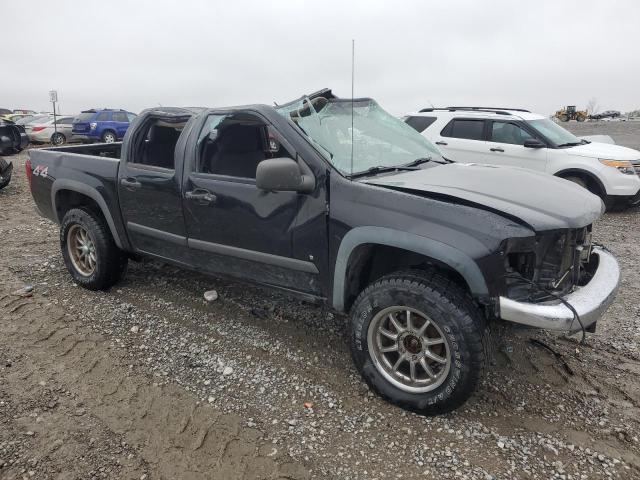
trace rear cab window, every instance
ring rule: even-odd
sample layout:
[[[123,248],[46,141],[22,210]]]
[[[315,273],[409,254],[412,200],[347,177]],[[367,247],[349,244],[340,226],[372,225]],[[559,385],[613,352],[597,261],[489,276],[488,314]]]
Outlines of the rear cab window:
[[[444,137],[464,139],[475,140],[484,140],[484,133],[485,119],[452,119],[442,131],[440,136]]]

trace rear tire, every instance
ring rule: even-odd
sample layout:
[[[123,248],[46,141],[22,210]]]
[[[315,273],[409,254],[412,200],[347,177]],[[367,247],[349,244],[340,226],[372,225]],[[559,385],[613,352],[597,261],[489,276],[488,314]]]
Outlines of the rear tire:
[[[66,143],[66,139],[65,135],[59,132],[57,132],[52,135],[51,140],[51,144],[58,146],[62,145]]]
[[[117,139],[116,133],[110,130],[108,130],[103,133],[102,138],[103,143],[114,143],[118,140]]]
[[[90,290],[98,290],[107,289],[119,281],[125,274],[128,260],[126,254],[116,246],[112,236],[103,218],[88,208],[76,208],[68,211],[63,218],[60,229],[60,240],[61,250],[65,265],[75,281],[82,286]]]
[[[451,411],[463,404],[474,392],[482,377],[485,360],[486,320],[467,293],[455,283],[436,272],[407,271],[385,276],[366,288],[355,301],[351,316],[351,352],[356,367],[369,386],[387,400],[405,409],[424,415],[436,415]]]
[[[1,190],[7,186],[10,183],[11,179],[11,175],[5,177],[4,176],[2,181],[0,181],[0,190]]]
[[[560,116],[560,120],[563,122],[568,122],[570,119],[569,115],[564,114]]]

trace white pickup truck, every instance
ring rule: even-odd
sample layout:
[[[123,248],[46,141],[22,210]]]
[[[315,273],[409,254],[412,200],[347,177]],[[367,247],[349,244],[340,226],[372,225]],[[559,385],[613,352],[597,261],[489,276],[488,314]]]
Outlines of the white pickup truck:
[[[592,142],[577,137],[548,118],[522,109],[485,107],[446,107],[442,108],[426,108],[402,117],[405,121],[438,146],[444,157],[455,162],[493,164],[525,168],[546,172],[575,182],[601,197],[608,209],[617,206],[640,206],[640,151],[612,144]]]

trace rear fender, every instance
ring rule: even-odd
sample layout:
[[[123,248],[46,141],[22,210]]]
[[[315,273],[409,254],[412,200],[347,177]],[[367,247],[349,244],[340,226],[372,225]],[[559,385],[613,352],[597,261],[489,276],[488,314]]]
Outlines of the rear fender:
[[[51,203],[53,207],[53,212],[59,224],[63,219],[58,217],[58,210],[56,205],[57,197],[57,193],[62,190],[67,190],[79,193],[88,197],[95,201],[104,217],[116,244],[121,249],[126,249],[127,239],[122,239],[118,233],[114,220],[104,199],[96,189],[85,184],[73,180],[65,179],[59,179],[54,181],[51,191]]]

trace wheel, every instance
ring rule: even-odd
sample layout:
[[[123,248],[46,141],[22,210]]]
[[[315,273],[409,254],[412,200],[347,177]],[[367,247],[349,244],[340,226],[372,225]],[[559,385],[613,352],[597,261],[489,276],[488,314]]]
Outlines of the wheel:
[[[90,290],[96,290],[107,289],[119,281],[125,273],[127,264],[127,257],[116,245],[107,226],[101,216],[86,208],[76,208],[68,211],[65,215],[61,224],[60,233],[60,240],[62,255],[66,266],[71,275],[78,284]]]
[[[569,115],[565,114],[564,114],[560,116],[560,120],[563,122],[568,122],[570,119]]]
[[[585,117],[581,115],[579,116],[577,116],[576,119],[578,122],[584,122],[586,118],[587,117]]]
[[[105,143],[113,143],[117,141],[117,137],[115,133],[115,132],[108,130],[103,133],[102,137],[102,141]]]
[[[589,191],[595,195],[599,196],[602,200],[605,206],[606,211],[612,211],[616,207],[616,203],[614,198],[607,195],[599,189],[592,186],[593,182],[589,183],[584,178],[576,176],[568,176],[566,177],[562,177],[566,180],[573,182]]]
[[[7,186],[10,183],[11,179],[11,175],[9,175],[5,177],[0,177],[1,178],[0,183],[0,190],[1,190]]]
[[[578,185],[594,193],[594,192],[590,190],[587,183],[582,177],[573,176],[569,176],[567,177],[563,177],[567,180],[577,184]]]
[[[351,352],[356,367],[369,386],[387,400],[405,409],[426,415],[442,414],[451,411],[463,404],[475,390],[483,374],[486,321],[467,293],[455,283],[436,272],[419,272],[409,271],[385,276],[368,287],[359,295],[352,309],[351,320]]]
[[[51,138],[51,142],[52,144],[57,146],[62,145],[66,143],[66,139],[65,135],[59,132],[55,132],[52,136]]]

